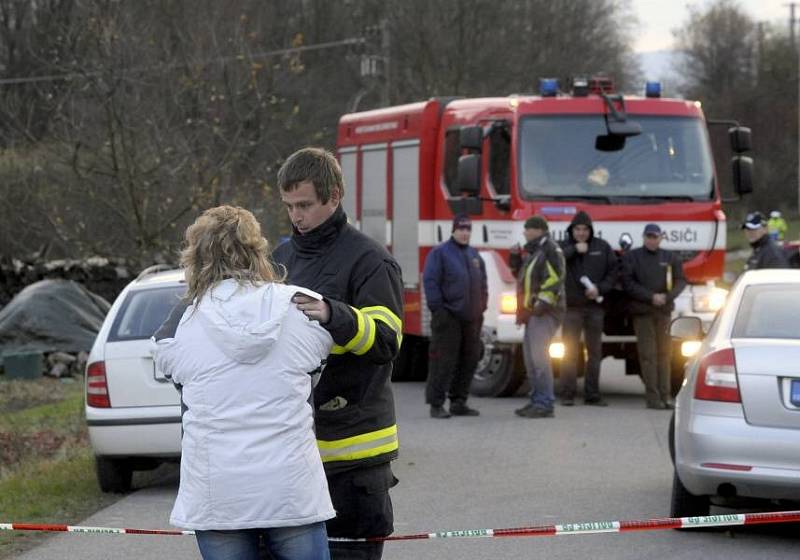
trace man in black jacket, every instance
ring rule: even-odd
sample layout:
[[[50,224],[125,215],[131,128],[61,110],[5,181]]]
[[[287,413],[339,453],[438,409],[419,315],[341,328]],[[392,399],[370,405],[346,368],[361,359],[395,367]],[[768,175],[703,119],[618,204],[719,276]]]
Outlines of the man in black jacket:
[[[675,300],[686,286],[681,262],[677,255],[659,247],[663,236],[660,226],[651,223],[646,225],[644,232],[644,246],[627,252],[623,260],[623,286],[631,299],[630,307],[637,339],[638,357],[646,392],[646,407],[656,409],[673,408],[670,373],[671,347],[669,325]]]
[[[783,249],[776,244],[769,234],[766,218],[759,212],[751,212],[747,216],[741,227],[753,251],[746,264],[745,270],[749,270],[769,268],[788,268],[789,264]]]
[[[387,537],[393,530],[393,515],[389,489],[397,483],[389,464],[398,455],[398,441],[393,398],[390,383],[393,361],[399,350],[402,337],[402,281],[399,266],[385,248],[349,225],[340,203],[345,191],[340,165],[331,153],[317,148],[305,148],[291,155],[278,172],[278,185],[294,229],[291,240],[278,247],[273,255],[275,262],[286,266],[289,283],[309,288],[323,295],[322,302],[298,294],[294,299],[299,308],[329,331],[335,344],[313,396],[316,435],[337,517],[327,523],[328,536],[344,538]],[[377,560],[382,557],[383,542],[330,542],[331,559]]]
[[[587,350],[587,359],[584,374],[584,401],[586,405],[607,406],[607,402],[600,397],[599,385],[600,363],[602,359],[602,337],[604,318],[603,297],[612,290],[617,279],[618,269],[617,258],[611,247],[605,240],[595,237],[591,217],[585,212],[581,211],[576,214],[567,230],[567,237],[561,244],[566,264],[565,290],[567,307],[562,330],[566,351],[561,370],[561,401],[564,406],[573,406],[576,389],[576,380],[579,355],[582,351],[581,333]]]

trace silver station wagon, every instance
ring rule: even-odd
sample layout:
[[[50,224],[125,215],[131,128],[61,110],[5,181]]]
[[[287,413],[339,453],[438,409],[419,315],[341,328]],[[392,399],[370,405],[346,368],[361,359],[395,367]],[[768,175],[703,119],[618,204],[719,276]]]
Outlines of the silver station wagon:
[[[686,367],[686,376],[677,398],[673,423],[670,427],[670,444],[674,465],[671,513],[673,517],[707,515],[712,504],[729,507],[750,506],[757,500],[771,508],[800,500],[800,270],[769,269],[744,272],[733,286],[725,306],[719,313],[701,344],[694,340],[703,337],[699,321],[688,317],[675,319],[671,327],[673,337],[684,339],[683,348],[695,346],[696,353]]]

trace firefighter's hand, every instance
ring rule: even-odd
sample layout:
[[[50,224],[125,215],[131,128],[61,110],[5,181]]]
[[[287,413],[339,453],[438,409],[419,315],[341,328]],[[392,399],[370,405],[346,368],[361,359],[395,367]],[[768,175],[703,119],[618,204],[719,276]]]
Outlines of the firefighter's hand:
[[[304,313],[309,319],[318,321],[321,325],[327,323],[330,319],[331,312],[329,304],[323,300],[318,300],[302,294],[295,294],[291,300],[296,304],[298,309]]]
[[[660,307],[665,305],[667,301],[666,294],[660,293],[658,293],[653,295],[652,300],[652,304],[657,307]]]
[[[578,253],[583,254],[587,253],[588,249],[588,244],[585,242],[578,242],[575,244],[575,248]]]
[[[599,291],[597,287],[590,287],[592,288],[587,288],[585,291],[585,295],[587,299],[594,300],[599,296]]]

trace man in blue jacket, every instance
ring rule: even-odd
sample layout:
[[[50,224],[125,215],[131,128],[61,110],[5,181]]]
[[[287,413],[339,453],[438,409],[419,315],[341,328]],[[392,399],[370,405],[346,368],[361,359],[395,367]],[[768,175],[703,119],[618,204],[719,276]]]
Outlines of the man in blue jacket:
[[[452,415],[461,416],[478,416],[479,412],[466,405],[470,386],[480,354],[480,336],[484,312],[487,307],[488,292],[485,265],[477,251],[469,245],[471,233],[471,219],[465,215],[459,215],[454,218],[451,238],[433,249],[426,259],[423,277],[426,300],[432,315],[429,357],[429,371],[426,390],[426,401],[430,406],[430,413],[433,418],[448,418]],[[447,396],[450,400],[449,412],[443,407]]]

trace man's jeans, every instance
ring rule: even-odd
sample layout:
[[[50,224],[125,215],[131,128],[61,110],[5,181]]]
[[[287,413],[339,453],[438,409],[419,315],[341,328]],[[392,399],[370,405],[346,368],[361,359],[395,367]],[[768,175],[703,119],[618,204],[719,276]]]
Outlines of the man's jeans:
[[[531,403],[534,407],[546,410],[552,410],[555,401],[553,383],[553,377],[549,353],[549,345],[559,326],[560,320],[548,313],[543,315],[529,317],[526,327],[523,344],[523,353],[525,365],[531,388]]]
[[[196,537],[203,560],[259,560],[259,537],[263,535],[266,547],[274,560],[330,560],[325,524],[320,522],[308,525],[262,529],[257,529],[196,531]]]

